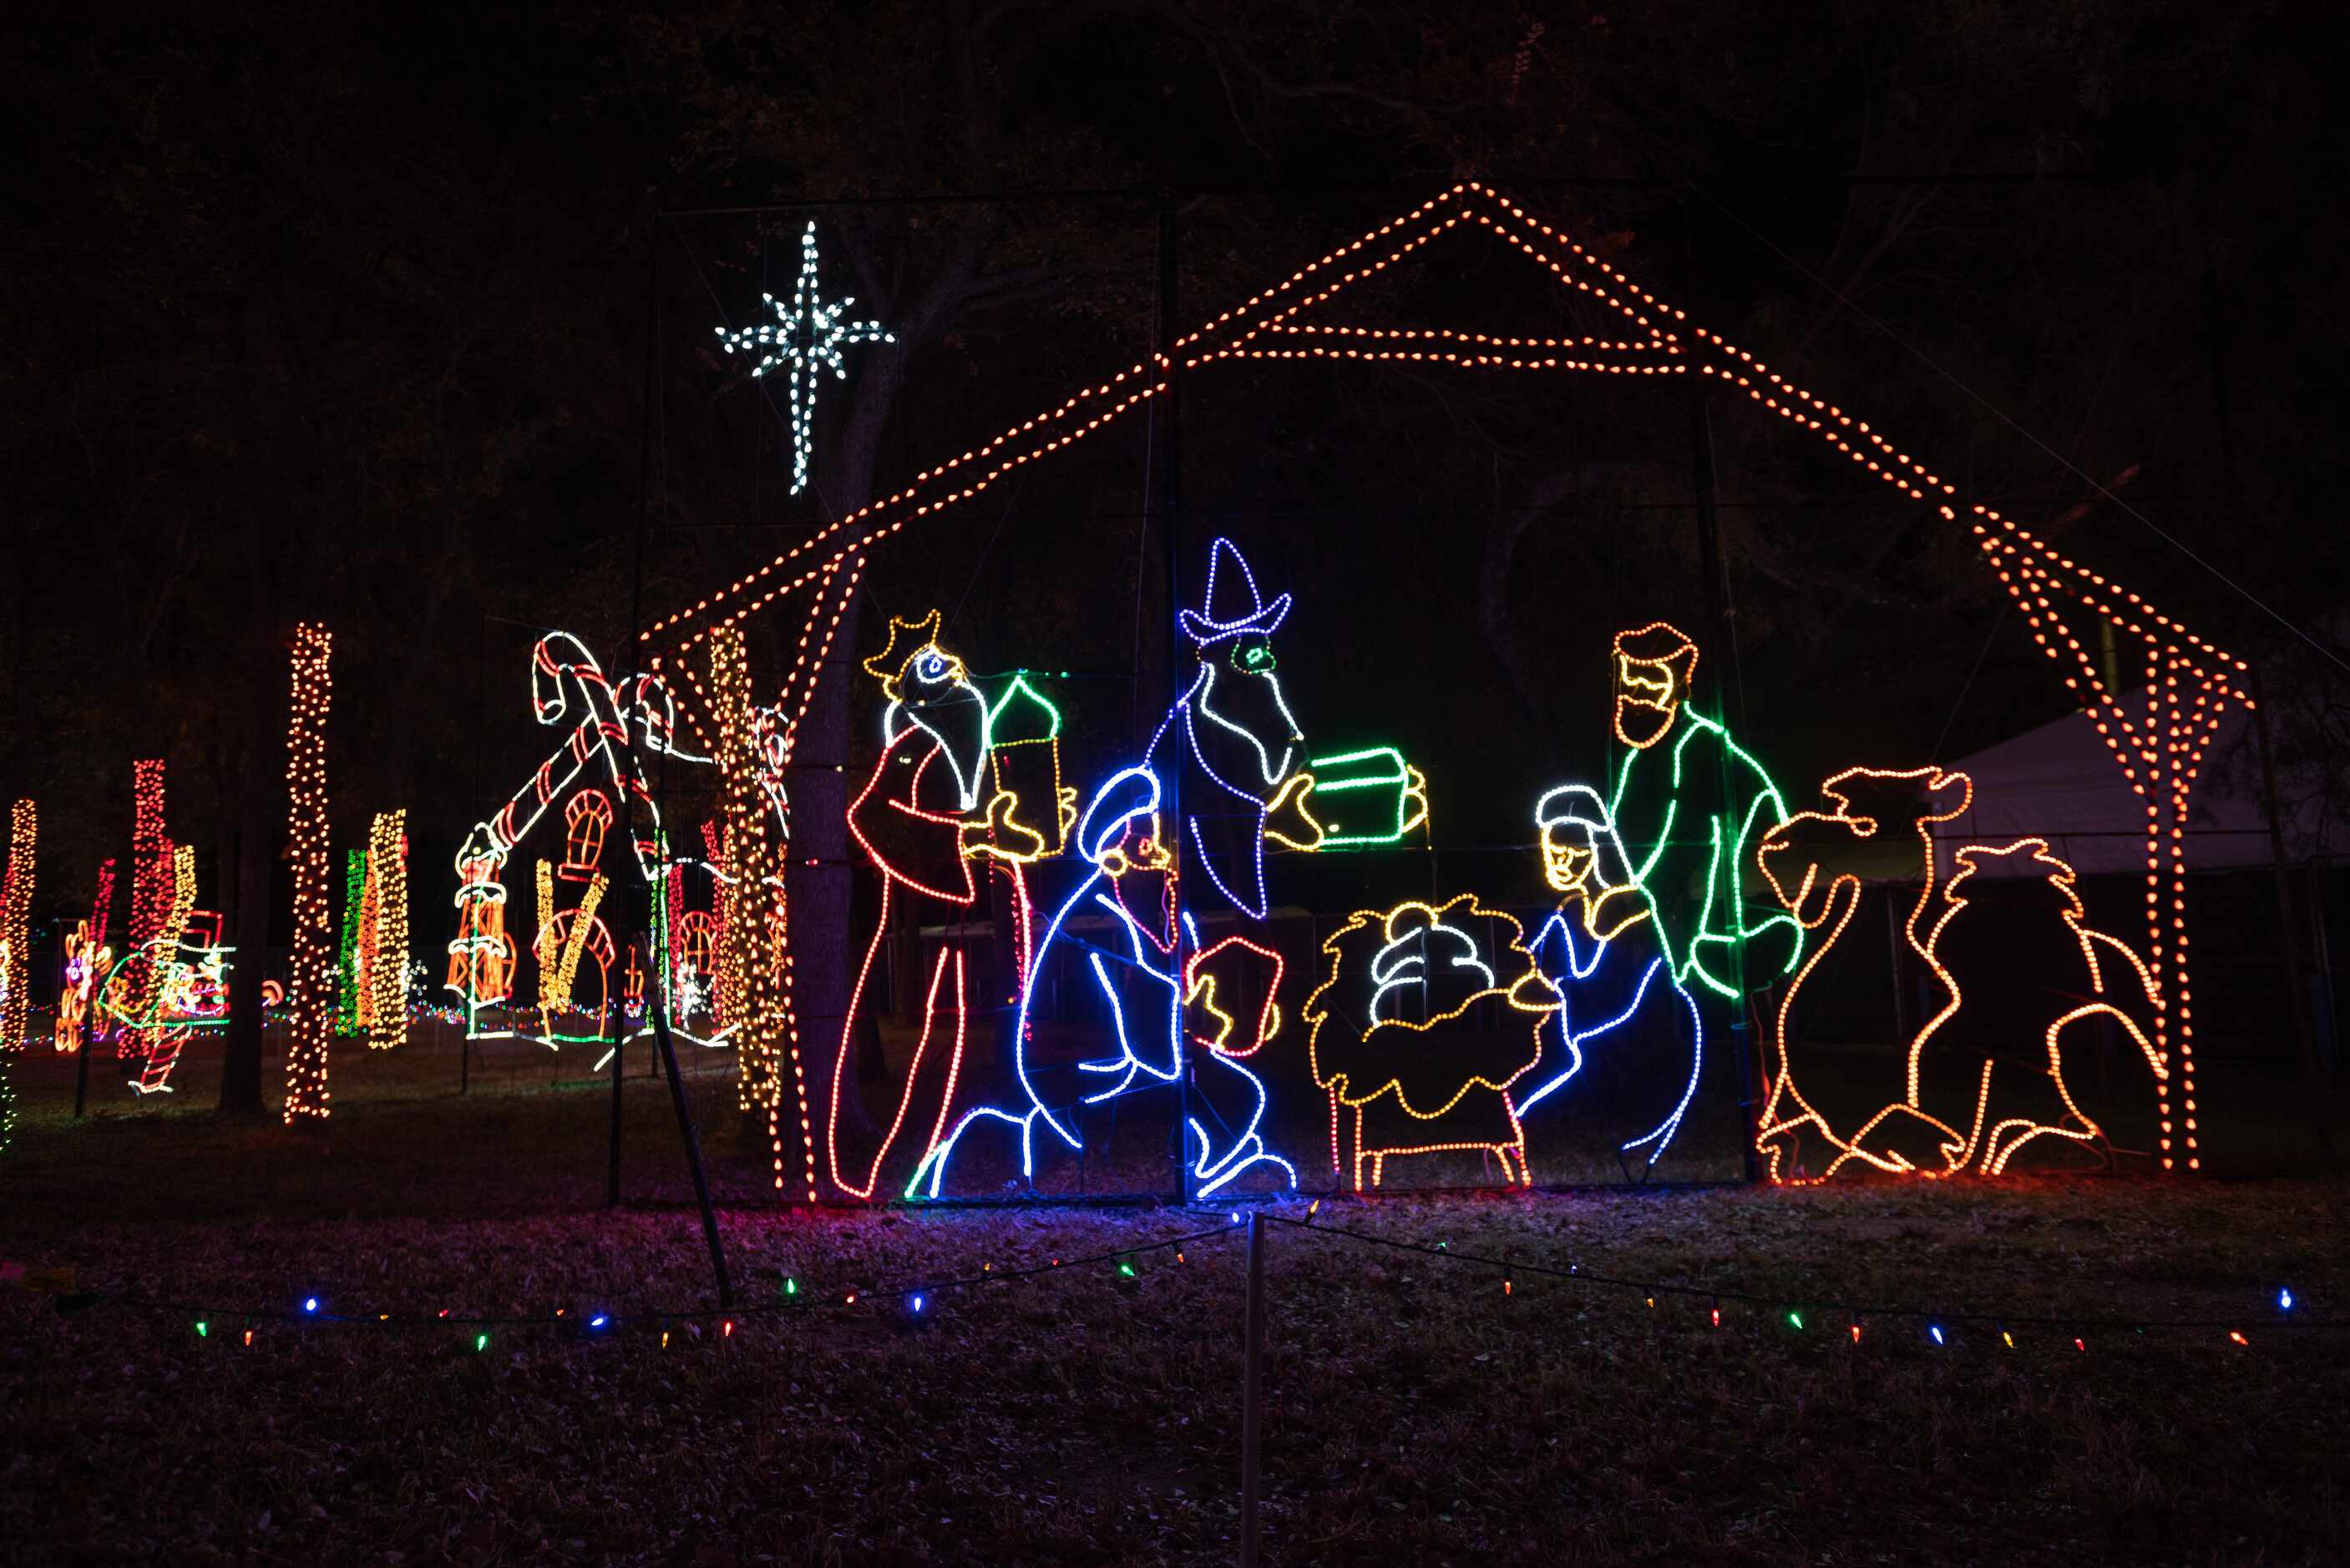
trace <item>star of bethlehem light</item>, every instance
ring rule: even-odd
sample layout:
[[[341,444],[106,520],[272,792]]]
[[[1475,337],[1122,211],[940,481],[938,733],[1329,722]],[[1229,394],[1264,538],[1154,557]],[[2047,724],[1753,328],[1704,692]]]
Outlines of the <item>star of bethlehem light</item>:
[[[877,321],[844,322],[841,317],[856,302],[853,296],[830,304],[819,303],[816,222],[810,221],[802,236],[802,266],[788,308],[772,295],[762,296],[778,320],[744,329],[715,328],[726,352],[757,352],[761,358],[751,372],[754,379],[787,361],[794,454],[793,495],[806,489],[812,445],[811,431],[821,369],[829,367],[837,380],[847,379],[841,345],[866,342],[895,343],[895,337]]]

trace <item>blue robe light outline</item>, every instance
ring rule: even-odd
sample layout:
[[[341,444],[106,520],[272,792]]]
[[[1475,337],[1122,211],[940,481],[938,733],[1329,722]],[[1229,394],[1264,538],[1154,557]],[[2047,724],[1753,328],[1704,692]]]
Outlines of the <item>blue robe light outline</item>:
[[[1197,649],[1200,669],[1154,731],[1141,763],[1118,770],[1098,788],[1079,819],[1073,843],[1089,872],[1055,909],[1024,978],[1014,1032],[1015,1070],[1026,1104],[1011,1108],[982,1106],[966,1113],[914,1172],[906,1195],[939,1197],[952,1154],[965,1130],[988,1121],[1018,1128],[1023,1177],[1034,1179],[1038,1126],[1073,1152],[1084,1147],[1066,1106],[1056,1112],[1031,1075],[1029,1025],[1037,979],[1075,917],[1107,914],[1124,953],[1087,945],[1087,965],[1108,1010],[1118,1047],[1116,1054],[1076,1064],[1102,1085],[1079,1096],[1078,1105],[1096,1104],[1131,1091],[1176,1084],[1185,1069],[1183,1019],[1185,951],[1201,947],[1197,923],[1188,909],[1165,921],[1164,940],[1137,917],[1119,890],[1125,877],[1170,867],[1160,836],[1161,769],[1178,721],[1199,775],[1254,815],[1241,864],[1219,870],[1217,850],[1194,815],[1185,814],[1189,854],[1223,898],[1244,919],[1263,920],[1268,909],[1263,857],[1266,805],[1302,762],[1303,739],[1282,694],[1268,639],[1293,602],[1287,593],[1266,601],[1238,548],[1221,537],[1211,546],[1202,611],[1179,610],[1179,623]],[[1263,1079],[1224,1050],[1203,1046],[1191,1085],[1226,1137],[1222,1144],[1198,1115],[1187,1118],[1186,1148],[1200,1197],[1211,1195],[1261,1162],[1276,1166],[1295,1188],[1295,1165],[1266,1148],[1259,1129],[1268,1100]],[[1280,735],[1253,731],[1214,703],[1219,680],[1260,680]],[[1208,724],[1220,742],[1233,735],[1246,744],[1263,791],[1218,772],[1201,743]],[[1144,997],[1130,1016],[1110,971],[1113,961],[1142,978]]]
[[[1677,997],[1690,1022],[1690,1075],[1671,1109],[1652,1128],[1619,1145],[1620,1155],[1647,1148],[1644,1175],[1670,1146],[1696,1094],[1703,1062],[1704,1029],[1695,1000],[1669,971],[1641,890],[1628,871],[1629,863],[1598,793],[1587,785],[1568,785],[1545,793],[1535,807],[1548,882],[1565,897],[1529,945],[1541,970],[1555,984],[1562,999],[1544,1043],[1555,1044],[1536,1071],[1537,1085],[1516,1106],[1522,1116],[1575,1078],[1585,1065],[1585,1047],[1627,1023],[1668,993]]]

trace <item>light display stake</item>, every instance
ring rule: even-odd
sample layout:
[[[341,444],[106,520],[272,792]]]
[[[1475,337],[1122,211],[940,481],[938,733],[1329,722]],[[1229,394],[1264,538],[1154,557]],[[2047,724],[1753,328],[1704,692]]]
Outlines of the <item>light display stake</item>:
[[[371,889],[372,939],[365,980],[368,990],[368,1028],[371,1049],[390,1049],[405,1043],[408,1025],[406,987],[409,961],[408,906],[406,864],[405,808],[377,815],[372,821],[367,861]]]
[[[17,1052],[26,1047],[31,993],[36,983],[30,940],[29,910],[35,888],[37,815],[34,801],[20,798],[10,805],[9,854],[5,881],[0,883],[0,1050]]]
[[[287,1075],[282,1117],[290,1126],[298,1118],[323,1120],[330,1114],[328,1067],[335,990],[331,967],[333,947],[325,729],[331,703],[331,635],[319,624],[306,622],[297,626],[294,639],[287,741],[288,840],[293,877],[293,943],[289,960]]]
[[[802,264],[789,308],[771,295],[763,295],[764,303],[778,319],[744,329],[714,328],[726,353],[756,353],[759,358],[750,374],[758,379],[778,365],[787,363],[794,455],[793,495],[806,486],[812,446],[812,429],[822,369],[830,369],[836,379],[847,379],[841,346],[867,342],[894,343],[896,338],[877,321],[846,322],[840,318],[855,300],[852,296],[827,305],[820,299],[816,223],[811,219],[801,236]]]

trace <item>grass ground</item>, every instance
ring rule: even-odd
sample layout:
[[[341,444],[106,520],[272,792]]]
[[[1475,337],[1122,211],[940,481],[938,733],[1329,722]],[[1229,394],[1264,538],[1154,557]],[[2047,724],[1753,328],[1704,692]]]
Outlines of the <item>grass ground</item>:
[[[604,1086],[557,1086],[564,1065],[524,1055],[475,1064],[468,1096],[454,1096],[455,1055],[428,1046],[402,1058],[338,1059],[338,1116],[323,1134],[217,1122],[201,1055],[172,1104],[132,1106],[100,1071],[102,1116],[70,1121],[71,1065],[17,1057],[18,1143],[0,1162],[0,1257],[72,1266],[101,1294],[281,1310],[316,1291],[330,1313],[529,1316],[475,1353],[471,1329],[342,1327],[244,1318],[100,1303],[68,1316],[47,1296],[0,1292],[0,1534],[8,1562],[1218,1563],[1235,1556],[1243,1253],[1237,1234],[1165,1252],[936,1296],[918,1327],[846,1291],[1136,1247],[1204,1222],[1180,1210],[793,1212],[754,1202],[756,1146],[731,1123],[723,1060],[702,1064],[693,1095],[731,1199],[721,1222],[743,1300],[772,1304],[788,1276],[819,1306],[749,1317],[732,1337],[682,1314],[715,1304],[664,1095],[631,1081],[625,1104],[630,1208],[602,1210]],[[1806,1322],[1725,1301],[1718,1332],[1701,1302],[1615,1291],[1459,1262],[1274,1227],[1268,1271],[1267,1562],[1284,1563],[2093,1562],[2298,1563],[2350,1561],[2350,1333],[2275,1330],[2274,1291],[2289,1282],[2309,1314],[2350,1318],[2350,1183],[2309,1174],[2173,1184],[2094,1179],[1326,1201],[1316,1221],[1447,1248],[1789,1298]],[[1857,1348],[1830,1302],[1848,1299],[2041,1314],[2215,1318],[2244,1331],[2089,1334],[2086,1354],[2053,1329],[1963,1324],[1938,1349],[1912,1319],[1866,1316]],[[619,1315],[617,1334],[582,1340],[559,1326],[592,1308]]]

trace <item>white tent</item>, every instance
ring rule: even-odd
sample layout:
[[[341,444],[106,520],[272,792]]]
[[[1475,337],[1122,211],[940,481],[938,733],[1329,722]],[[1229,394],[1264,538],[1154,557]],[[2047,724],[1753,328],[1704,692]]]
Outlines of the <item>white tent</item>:
[[[2087,716],[2077,711],[1951,762],[1946,771],[1965,773],[1973,782],[1970,809],[1935,829],[1939,876],[1951,875],[1953,850],[1968,844],[2006,845],[2024,836],[2040,836],[2082,876],[2144,875],[2147,866],[2147,811],[2110,746]],[[2203,761],[2192,801],[2186,859],[2190,873],[2268,867],[2272,861],[2251,713],[2239,705],[2224,711]],[[2350,834],[2328,820],[2316,781],[2279,776],[2278,789],[2286,854],[2293,864],[2350,850]],[[1982,875],[2026,875],[2027,862],[1990,858],[1980,868]],[[2143,713],[2147,701],[2142,688],[2123,700],[2134,719]]]

